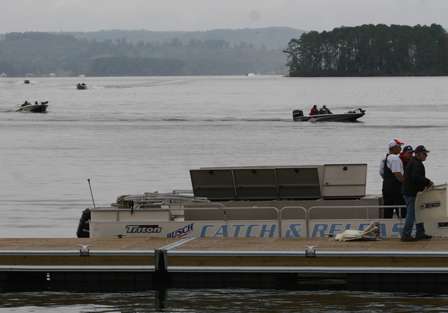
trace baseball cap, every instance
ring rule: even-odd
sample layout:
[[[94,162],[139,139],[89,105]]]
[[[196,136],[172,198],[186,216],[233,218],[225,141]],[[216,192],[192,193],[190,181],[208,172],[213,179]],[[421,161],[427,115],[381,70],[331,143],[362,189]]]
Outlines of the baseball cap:
[[[393,148],[392,147],[404,145],[404,142],[403,142],[398,139],[394,139],[390,141],[388,145],[389,148]]]
[[[419,152],[422,152],[429,153],[430,151],[426,149],[426,147],[422,145],[418,145],[420,146],[417,146],[415,150],[413,151],[417,153]]]
[[[408,145],[406,145],[403,149],[402,151],[405,152],[409,152],[407,151],[413,152],[413,150],[412,146]]]

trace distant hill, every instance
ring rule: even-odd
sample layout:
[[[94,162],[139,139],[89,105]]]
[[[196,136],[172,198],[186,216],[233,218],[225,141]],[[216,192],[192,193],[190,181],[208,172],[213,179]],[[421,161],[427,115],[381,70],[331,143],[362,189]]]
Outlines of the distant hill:
[[[182,32],[138,30],[105,30],[93,32],[73,33],[74,37],[101,41],[108,40],[117,40],[124,39],[132,43],[145,42],[153,42],[166,43],[176,39],[180,40],[182,43],[187,44],[191,41],[197,40],[201,41],[212,40],[222,40],[227,42],[233,46],[242,43],[246,43],[257,48],[276,49],[285,49],[289,41],[293,38],[298,38],[304,31],[286,27],[269,27],[267,28],[260,28],[252,29],[248,28],[242,29],[220,29],[205,31],[200,31]]]
[[[0,72],[12,76],[21,76],[29,74],[44,76],[53,73],[58,75],[69,76],[83,74],[93,76],[148,75],[243,75],[248,73],[271,74],[287,74],[286,59],[283,50],[287,47],[290,39],[300,37],[301,31],[288,28],[273,28],[230,30],[216,30],[200,32],[164,32],[115,30],[81,33],[53,33],[33,32],[0,34]]]

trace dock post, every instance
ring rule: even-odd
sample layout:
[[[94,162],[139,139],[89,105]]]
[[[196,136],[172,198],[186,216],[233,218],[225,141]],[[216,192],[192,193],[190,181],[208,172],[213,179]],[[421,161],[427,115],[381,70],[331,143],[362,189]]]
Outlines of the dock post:
[[[156,249],[155,252],[155,272],[158,273],[167,273],[167,250],[163,249]]]
[[[162,248],[163,249],[157,249],[154,251],[155,255],[155,272],[153,278],[153,284],[156,290],[164,292],[171,284],[171,278],[167,268],[167,250]]]

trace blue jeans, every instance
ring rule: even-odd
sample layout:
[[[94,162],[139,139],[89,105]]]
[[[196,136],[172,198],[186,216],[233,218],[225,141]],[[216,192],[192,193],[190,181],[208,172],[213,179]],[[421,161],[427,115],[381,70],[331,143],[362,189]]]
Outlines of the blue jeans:
[[[407,211],[406,215],[405,224],[402,233],[402,237],[410,237],[412,232],[413,226],[415,222],[415,203],[416,197],[414,196],[410,196],[404,195],[405,202],[407,207]],[[425,234],[424,225],[423,223],[420,223],[416,224],[416,238]]]

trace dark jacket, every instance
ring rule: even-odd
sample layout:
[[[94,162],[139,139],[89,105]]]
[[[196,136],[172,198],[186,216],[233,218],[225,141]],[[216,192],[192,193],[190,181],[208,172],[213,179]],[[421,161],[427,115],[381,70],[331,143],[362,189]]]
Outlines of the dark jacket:
[[[406,169],[407,164],[409,163],[410,159],[409,160],[404,158],[402,154],[400,154],[400,158],[403,164],[403,169]]]
[[[431,185],[431,181],[425,176],[425,168],[423,162],[413,157],[406,166],[405,171],[405,179],[403,185],[403,194],[407,196],[416,196],[417,192],[422,191],[427,187]]]

